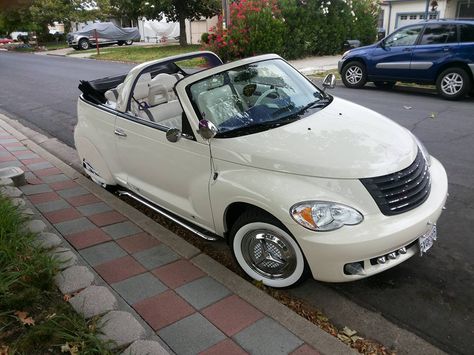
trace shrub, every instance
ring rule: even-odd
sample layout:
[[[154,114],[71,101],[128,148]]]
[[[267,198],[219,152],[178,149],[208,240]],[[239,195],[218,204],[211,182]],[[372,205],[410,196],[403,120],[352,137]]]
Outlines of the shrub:
[[[224,29],[221,17],[216,27],[211,29],[208,37],[209,41],[206,47],[220,55],[224,61],[265,53],[276,53],[284,56],[289,59],[312,55],[323,55],[341,53],[343,46],[343,42],[348,39],[358,39],[364,44],[371,44],[376,38],[376,25],[378,10],[378,6],[375,0],[242,0],[231,3],[230,8],[230,25]]]
[[[242,0],[230,4],[230,23],[228,27],[224,28],[221,17],[216,27],[210,29],[209,42],[207,48],[217,53],[224,61],[265,53],[274,53],[283,54],[284,50],[284,44],[285,24],[276,0]]]
[[[209,33],[205,32],[203,34],[202,32],[201,39],[201,43],[204,44],[208,44],[209,42]]]

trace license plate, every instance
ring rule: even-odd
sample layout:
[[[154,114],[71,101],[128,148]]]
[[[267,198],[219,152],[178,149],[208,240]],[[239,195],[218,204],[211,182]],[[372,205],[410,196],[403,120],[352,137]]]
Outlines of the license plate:
[[[418,242],[420,251],[420,256],[423,256],[432,246],[434,242],[437,238],[437,230],[436,226],[433,226],[429,232],[419,238]]]

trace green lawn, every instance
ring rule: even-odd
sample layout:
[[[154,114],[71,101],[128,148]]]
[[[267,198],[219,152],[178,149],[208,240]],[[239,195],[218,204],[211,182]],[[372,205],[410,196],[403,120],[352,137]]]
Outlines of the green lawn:
[[[118,61],[139,63],[171,56],[200,50],[200,45],[189,45],[182,47],[178,45],[158,46],[145,46],[131,45],[133,46],[111,47],[104,47],[100,48],[100,55],[94,54],[90,57],[92,58],[102,60],[111,60]],[[97,50],[87,50],[94,53]]]
[[[105,343],[97,337],[96,318],[86,321],[72,309],[55,286],[53,279],[58,270],[59,263],[46,252],[34,245],[35,235],[24,231],[23,226],[25,219],[6,197],[0,196],[0,354],[60,354],[66,352],[72,354],[112,354],[107,348]]]

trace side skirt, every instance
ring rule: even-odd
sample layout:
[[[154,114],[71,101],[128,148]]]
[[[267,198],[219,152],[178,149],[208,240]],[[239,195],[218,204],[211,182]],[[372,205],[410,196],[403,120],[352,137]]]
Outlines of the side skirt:
[[[169,219],[178,224],[182,227],[192,232],[198,236],[208,241],[215,241],[221,238],[217,235],[212,233],[190,223],[168,211],[160,207],[148,200],[143,197],[133,193],[133,192],[122,190],[120,190],[117,192],[119,196],[127,196],[133,199],[163,216]]]

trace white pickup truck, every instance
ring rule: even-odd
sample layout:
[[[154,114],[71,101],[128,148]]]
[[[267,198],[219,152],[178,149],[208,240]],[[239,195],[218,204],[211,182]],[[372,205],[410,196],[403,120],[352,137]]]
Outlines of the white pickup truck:
[[[132,45],[134,41],[140,41],[140,35],[137,28],[121,28],[110,22],[106,22],[104,23],[93,23],[86,26],[81,30],[73,33],[69,33],[66,39],[69,46],[77,50],[86,50],[97,45],[109,45],[113,44],[124,45]]]

